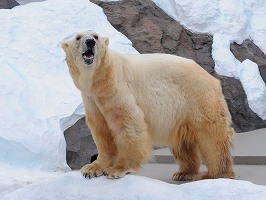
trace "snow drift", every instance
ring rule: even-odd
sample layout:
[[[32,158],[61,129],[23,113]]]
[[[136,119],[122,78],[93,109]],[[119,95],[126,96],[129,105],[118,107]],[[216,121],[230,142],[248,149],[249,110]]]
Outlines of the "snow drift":
[[[180,185],[169,184],[164,182],[152,179],[133,175],[128,175],[121,179],[113,180],[108,179],[105,177],[101,177],[88,180],[82,177],[79,172],[69,172],[69,173],[61,175],[41,181],[35,184],[30,185],[20,189],[7,195],[3,200],[33,200],[37,199],[48,200],[60,199],[69,200],[81,200],[85,199],[96,200],[104,199],[113,200],[156,200],[172,200],[176,199],[189,200],[193,199],[198,200],[214,199],[233,200],[237,199],[246,200],[262,200],[266,198],[266,186],[259,186],[246,181],[240,181],[224,179],[208,180],[199,181]]]
[[[0,66],[1,70],[0,87],[0,105],[2,105],[0,116],[0,165],[27,168],[36,168],[50,170],[63,169],[67,169],[65,155],[66,149],[63,131],[74,123],[81,117],[85,115],[81,105],[77,110],[76,108],[82,103],[81,98],[71,79],[66,65],[64,61],[64,54],[60,44],[62,40],[76,32],[90,29],[100,33],[111,38],[111,42],[110,47],[118,51],[125,53],[136,53],[129,40],[124,36],[113,28],[107,20],[101,8],[86,0],[80,0],[78,4],[75,0],[52,0],[39,3],[33,3],[23,6],[16,7],[11,10],[0,10],[0,52]]]

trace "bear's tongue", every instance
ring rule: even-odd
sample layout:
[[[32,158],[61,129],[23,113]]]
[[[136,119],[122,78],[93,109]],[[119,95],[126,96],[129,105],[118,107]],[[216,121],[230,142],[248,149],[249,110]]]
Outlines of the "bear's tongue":
[[[84,59],[85,64],[92,64],[93,63],[94,55],[93,50],[91,49],[89,49],[82,54],[83,61]]]

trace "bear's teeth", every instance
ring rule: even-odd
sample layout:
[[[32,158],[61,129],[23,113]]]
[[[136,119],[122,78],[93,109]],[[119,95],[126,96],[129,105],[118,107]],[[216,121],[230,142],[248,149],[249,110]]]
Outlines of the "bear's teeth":
[[[86,59],[92,59],[93,57],[93,55],[87,56],[88,55],[84,55],[83,58]]]

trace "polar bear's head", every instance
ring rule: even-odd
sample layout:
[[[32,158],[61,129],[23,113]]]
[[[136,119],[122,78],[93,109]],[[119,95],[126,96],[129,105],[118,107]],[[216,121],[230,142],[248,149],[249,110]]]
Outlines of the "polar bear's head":
[[[68,65],[73,64],[77,66],[77,67],[82,66],[95,67],[97,66],[99,62],[105,54],[107,47],[109,43],[109,39],[108,38],[100,37],[97,33],[90,31],[85,31],[87,32],[83,32],[79,33],[74,37],[62,43],[62,47],[66,54],[66,60],[68,64]]]

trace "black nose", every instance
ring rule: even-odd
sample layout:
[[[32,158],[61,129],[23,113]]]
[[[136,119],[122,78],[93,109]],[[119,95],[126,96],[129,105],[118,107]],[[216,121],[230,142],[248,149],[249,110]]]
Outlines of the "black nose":
[[[85,43],[89,48],[93,48],[94,47],[96,42],[92,39],[87,39],[85,42]]]

